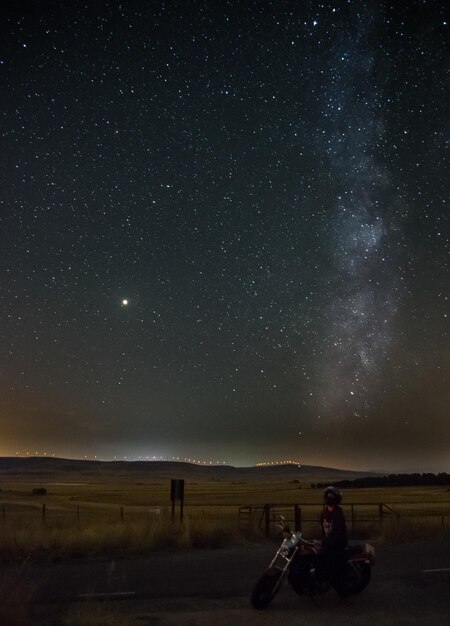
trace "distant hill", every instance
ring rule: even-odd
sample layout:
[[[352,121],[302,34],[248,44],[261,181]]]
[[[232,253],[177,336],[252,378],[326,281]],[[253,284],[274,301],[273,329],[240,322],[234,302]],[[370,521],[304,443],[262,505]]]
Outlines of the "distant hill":
[[[249,479],[274,480],[325,481],[350,480],[375,475],[370,472],[362,472],[324,467],[303,465],[299,466],[290,464],[284,465],[249,467],[237,467],[226,465],[200,465],[181,462],[159,461],[102,461],[69,459],[48,457],[0,457],[0,478],[26,477],[30,479],[54,478],[57,476],[66,478],[101,479],[109,476],[116,478],[138,477],[142,479],[165,478],[195,478],[199,480],[240,480]]]

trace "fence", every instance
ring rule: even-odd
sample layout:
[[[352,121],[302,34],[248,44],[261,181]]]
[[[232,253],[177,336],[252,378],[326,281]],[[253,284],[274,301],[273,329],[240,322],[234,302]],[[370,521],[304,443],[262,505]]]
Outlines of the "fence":
[[[0,503],[0,525],[7,525],[24,526],[40,524],[48,526],[67,526],[114,523],[119,522],[151,522],[159,519],[170,520],[170,505],[156,506],[134,506],[78,504],[73,506],[58,506],[54,504],[45,502],[24,503],[10,502]],[[187,505],[184,509],[185,519],[190,520],[195,520],[215,522],[238,523],[237,507],[228,505],[216,506],[199,506]]]
[[[71,506],[59,506],[41,500],[31,503],[6,502],[0,503],[0,524],[13,524],[17,526],[33,524],[54,525],[84,525],[101,523],[130,522],[148,522],[163,518],[170,519],[170,506],[130,506],[91,504],[75,504]],[[214,506],[185,505],[185,519],[228,524],[238,524],[242,528],[253,526],[259,528],[265,535],[270,535],[277,531],[276,525],[281,514],[292,528],[310,534],[318,533],[318,521],[321,508],[321,504],[283,503],[272,503],[259,506],[218,505]],[[405,502],[389,503],[360,502],[342,505],[350,532],[356,533],[382,526],[386,521],[402,519],[430,521],[445,527],[450,526],[450,502],[432,503]]]
[[[351,533],[375,526],[381,527],[386,520],[410,519],[431,520],[438,523],[444,527],[448,527],[450,523],[450,502],[437,504],[423,503],[379,503],[360,502],[347,504],[342,506]],[[295,531],[305,530],[311,534],[318,529],[320,510],[320,505],[308,504],[288,504],[278,503],[259,506],[245,506],[239,508],[239,522],[241,527],[256,526],[268,536],[275,532],[279,523],[281,514],[285,519],[286,523]]]

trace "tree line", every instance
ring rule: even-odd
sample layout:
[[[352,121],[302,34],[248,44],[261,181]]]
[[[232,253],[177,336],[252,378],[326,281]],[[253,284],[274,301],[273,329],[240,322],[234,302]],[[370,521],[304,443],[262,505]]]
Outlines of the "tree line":
[[[332,483],[337,487],[344,489],[374,487],[390,487],[413,486],[445,486],[450,485],[450,474],[443,472],[438,474],[428,473],[396,474],[392,474],[380,476],[370,476],[358,478],[351,480],[347,479]],[[325,488],[329,483],[313,483],[310,488]]]

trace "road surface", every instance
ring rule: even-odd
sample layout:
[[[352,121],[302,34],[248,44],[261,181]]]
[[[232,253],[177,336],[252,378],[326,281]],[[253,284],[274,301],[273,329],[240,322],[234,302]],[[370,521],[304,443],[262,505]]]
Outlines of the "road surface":
[[[77,561],[28,568],[26,577],[37,585],[37,599],[41,605],[79,601],[116,600],[117,611],[139,618],[139,624],[170,626],[251,626],[255,625],[288,626],[301,623],[311,626],[327,626],[332,618],[333,626],[356,626],[370,624],[400,626],[442,626],[447,623],[450,612],[450,541],[378,546],[372,581],[362,594],[353,598],[350,606],[340,606],[333,591],[321,596],[316,607],[308,598],[299,598],[287,584],[266,611],[256,611],[250,607],[248,597],[252,587],[275,551],[272,545],[238,547],[233,549],[158,553],[143,558]]]

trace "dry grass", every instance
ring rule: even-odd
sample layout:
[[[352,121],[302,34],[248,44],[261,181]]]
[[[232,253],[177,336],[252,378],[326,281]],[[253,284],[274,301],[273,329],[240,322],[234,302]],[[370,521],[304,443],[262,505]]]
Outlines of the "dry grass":
[[[379,530],[380,539],[389,543],[408,543],[423,540],[450,537],[450,522],[449,518],[445,519],[435,518],[401,518],[389,520],[382,525]]]
[[[162,478],[157,481],[146,478],[124,477],[114,480],[110,477],[98,476],[96,480],[72,477],[73,483],[67,483],[66,476],[41,477],[32,482],[25,476],[12,478],[3,477],[1,481],[1,501],[4,505],[5,524],[0,514],[0,559],[16,562],[29,559],[81,557],[87,555],[124,555],[161,549],[199,547],[221,547],[246,541],[261,541],[261,532],[254,528],[238,530],[238,506],[243,505],[259,506],[267,502],[300,503],[302,508],[302,524],[306,536],[317,536],[319,531],[317,521],[321,506],[322,490],[291,480],[252,480],[236,482],[218,480],[186,481],[185,492],[186,523],[182,526],[173,526],[170,521],[169,501],[170,480]],[[446,487],[386,488],[345,489],[343,504],[349,529],[353,528],[355,537],[372,538],[380,534],[387,541],[403,541],[445,534],[446,530],[440,519],[450,516],[450,493]],[[378,503],[388,504],[393,510],[386,517],[381,531],[378,524]],[[31,496],[31,490],[36,486],[48,488],[47,496]],[[435,523],[423,524],[415,516],[423,516],[436,514]],[[293,508],[289,505],[283,513],[292,524]],[[257,526],[262,518],[260,509],[253,519]],[[42,506],[46,504],[45,526],[42,522]],[[389,516],[400,514],[401,525]]]
[[[242,545],[249,541],[264,542],[265,538],[259,529],[251,526],[241,529],[234,523],[202,519],[187,520],[182,524],[173,524],[167,519],[154,520],[150,522],[124,522],[91,524],[83,527],[51,527],[47,526],[23,527],[19,529],[8,528],[0,536],[0,558],[6,562],[20,562],[32,560],[73,558],[87,556],[123,556],[135,554],[145,554],[156,550],[202,548],[222,548],[233,545]],[[433,538],[446,537],[450,536],[450,520],[446,518],[415,518],[402,517],[387,519],[381,526],[377,524],[368,524],[355,529],[354,536],[359,539],[377,538],[388,543],[404,543]],[[306,536],[317,536],[317,529],[312,525],[306,525],[303,530]]]
[[[152,521],[104,523],[95,523],[80,527],[74,526],[44,526],[40,525],[16,527],[5,525],[0,536],[0,559],[5,562],[19,562],[34,560],[72,558],[97,555],[115,555],[144,554],[155,550],[197,548],[216,548],[245,543],[245,541],[262,539],[258,531],[250,529],[242,532],[236,524],[209,520],[186,520],[184,524],[173,523],[166,519],[157,519]]]
[[[6,519],[15,519],[22,510],[24,518],[40,520],[42,504],[46,504],[50,523],[62,518],[76,522],[76,509],[80,506],[81,520],[101,517],[111,520],[120,518],[120,507],[125,507],[125,515],[135,517],[149,514],[149,507],[165,508],[170,505],[170,480],[161,479],[157,482],[149,479],[136,482],[135,477],[117,479],[99,476],[96,481],[81,483],[63,483],[68,477],[57,476],[42,478],[37,482],[26,482],[26,476],[13,479],[0,476],[1,500],[6,506]],[[289,480],[253,480],[237,482],[204,480],[196,482],[187,480],[185,487],[185,506],[188,513],[195,508],[211,509],[216,506],[221,515],[236,515],[238,506],[259,506],[269,502],[297,503],[320,507],[323,493],[322,489],[313,489],[307,483],[295,483]],[[422,506],[427,503],[431,506],[450,505],[450,493],[447,487],[438,486],[434,487],[417,487],[350,489],[344,491],[344,503],[382,503],[414,508],[416,504]],[[31,496],[31,490],[36,487],[48,488],[48,496]]]

